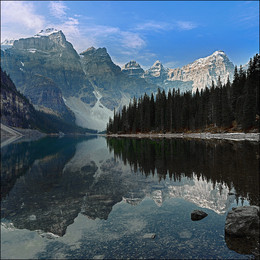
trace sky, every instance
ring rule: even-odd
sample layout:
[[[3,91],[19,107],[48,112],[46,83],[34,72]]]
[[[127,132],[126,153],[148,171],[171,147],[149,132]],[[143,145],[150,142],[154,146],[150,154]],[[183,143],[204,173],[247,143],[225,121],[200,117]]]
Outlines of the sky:
[[[151,67],[156,60],[160,60],[166,68],[172,68],[181,67],[197,59],[210,55],[217,50],[223,50],[233,63],[239,66],[247,63],[250,57],[259,52],[259,1],[5,1],[1,1],[1,42],[7,39],[18,39],[33,36],[41,30],[47,28],[52,27],[63,31],[67,40],[71,42],[78,53],[83,51],[92,46],[96,48],[105,47],[115,63],[121,66],[131,60],[135,60],[145,69]]]

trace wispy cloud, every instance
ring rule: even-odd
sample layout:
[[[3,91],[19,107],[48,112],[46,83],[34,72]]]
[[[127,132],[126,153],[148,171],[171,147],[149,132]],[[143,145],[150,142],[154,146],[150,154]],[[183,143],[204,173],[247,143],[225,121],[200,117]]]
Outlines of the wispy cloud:
[[[55,17],[59,19],[61,19],[65,17],[66,15],[66,11],[68,8],[63,2],[59,1],[57,2],[51,1],[49,5],[50,11],[51,14]]]
[[[255,27],[255,26],[259,27],[259,1],[243,1],[239,2],[239,10],[232,15],[232,22],[233,22],[239,26],[243,26],[244,28],[248,28]]]
[[[121,39],[120,40],[124,47],[129,48],[138,49],[143,48],[146,44],[144,40],[138,33],[129,32],[125,31],[121,31],[123,32],[120,32]]]
[[[1,39],[10,38],[24,37],[32,35],[36,32],[43,28],[46,21],[44,17],[36,13],[33,2],[17,1],[1,1]]]
[[[133,30],[136,31],[152,31],[157,32],[162,31],[181,30],[181,31],[186,30],[191,30],[199,26],[193,22],[189,21],[174,21],[170,22],[158,21],[149,21],[147,22],[141,23],[136,26]]]
[[[1,1],[1,23],[2,25],[9,24],[14,24],[18,26],[25,26],[26,28],[33,29],[37,29],[42,27],[45,21],[44,17],[36,14],[35,11],[33,4],[29,2],[25,2],[21,1],[22,2],[14,1]]]
[[[146,31],[150,30],[154,31],[163,30],[167,30],[172,29],[172,25],[168,23],[159,21],[148,21],[150,22],[145,22],[141,24],[138,24],[134,29],[138,31]]]
[[[177,21],[176,24],[178,29],[181,30],[191,30],[197,27],[198,26],[194,23],[189,21]]]

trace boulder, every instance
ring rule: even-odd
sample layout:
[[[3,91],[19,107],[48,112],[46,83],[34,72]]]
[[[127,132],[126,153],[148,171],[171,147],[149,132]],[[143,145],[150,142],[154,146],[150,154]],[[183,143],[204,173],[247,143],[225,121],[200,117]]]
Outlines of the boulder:
[[[194,210],[191,214],[191,220],[196,221],[200,220],[206,217],[208,214],[200,210]]]
[[[230,236],[237,237],[259,237],[259,207],[257,206],[243,206],[241,207],[233,208],[228,214],[226,218],[225,229],[225,234]]]

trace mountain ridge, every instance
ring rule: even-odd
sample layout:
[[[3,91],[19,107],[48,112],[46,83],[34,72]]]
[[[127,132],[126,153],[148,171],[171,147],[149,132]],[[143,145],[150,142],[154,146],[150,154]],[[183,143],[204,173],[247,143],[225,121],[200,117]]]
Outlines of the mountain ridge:
[[[170,88],[180,88],[181,92],[185,92],[187,90],[192,90],[192,92],[196,92],[197,88],[199,91],[207,87],[211,88],[212,80],[216,85],[219,75],[224,85],[229,77],[230,82],[233,78],[234,69],[234,65],[227,56],[224,51],[219,50],[214,52],[210,55],[203,58],[196,59],[196,60],[180,68],[165,68],[162,63],[158,60],[147,70],[140,74],[133,73],[132,75],[138,77],[143,77],[149,82],[155,83],[167,90]],[[122,71],[128,70],[129,71],[134,69],[134,65],[131,65],[136,63],[140,66],[136,61],[131,61],[122,66]],[[183,87],[180,83],[184,84]]]
[[[106,124],[113,115],[113,110],[121,110],[123,106],[128,104],[130,99],[134,97],[139,97],[145,93],[149,94],[157,92],[158,87],[167,91],[173,88],[180,88],[181,92],[189,90],[195,91],[197,87],[203,88],[204,83],[211,84],[212,78],[215,82],[220,72],[225,81],[227,77],[227,71],[219,59],[220,67],[212,66],[208,65],[204,69],[203,76],[199,77],[199,69],[197,65],[192,69],[187,65],[181,68],[173,69],[165,68],[161,62],[156,61],[150,69],[144,71],[139,64],[133,61],[121,68],[113,62],[110,56],[105,48],[97,48],[91,47],[78,54],[71,43],[67,41],[65,36],[62,31],[52,28],[41,31],[33,36],[28,38],[23,38],[16,40],[6,49],[1,50],[1,65],[11,76],[15,84],[21,92],[34,101],[34,106],[50,112],[57,113],[61,111],[67,110],[66,116],[69,116],[71,110],[75,116],[75,122],[80,126],[95,129],[102,131],[106,128]],[[57,93],[53,96],[49,95],[49,100],[45,102],[35,97],[37,90],[34,86],[30,86],[37,74],[50,80],[55,84],[51,84],[50,93]],[[56,107],[50,103],[57,103],[57,99],[61,99]],[[215,68],[218,68],[218,72],[214,73]],[[218,58],[222,53],[216,53]],[[209,68],[213,74],[210,76]],[[56,84],[57,90],[54,92],[55,86]],[[41,94],[44,94],[43,88]]]

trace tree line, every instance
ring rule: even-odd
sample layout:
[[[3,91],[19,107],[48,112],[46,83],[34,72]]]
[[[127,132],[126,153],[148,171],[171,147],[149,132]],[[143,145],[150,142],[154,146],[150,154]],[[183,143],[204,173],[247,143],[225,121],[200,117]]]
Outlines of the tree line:
[[[228,79],[226,84],[222,84],[219,76],[216,86],[212,80],[212,88],[207,87],[199,92],[197,88],[196,94],[189,91],[182,94],[179,90],[172,89],[166,94],[165,90],[158,89],[155,97],[153,93],[149,96],[146,94],[138,99],[134,98],[127,107],[123,106],[122,110],[114,113],[114,117],[109,119],[107,126],[107,133],[116,133],[159,132],[180,132],[202,130],[210,129],[211,127],[215,128],[224,129],[233,127],[234,130],[247,130],[259,127],[259,116],[260,112],[259,105],[259,89],[260,67],[260,57],[257,53],[249,62],[246,72],[241,65],[239,69],[235,66],[233,82],[231,83]]]

